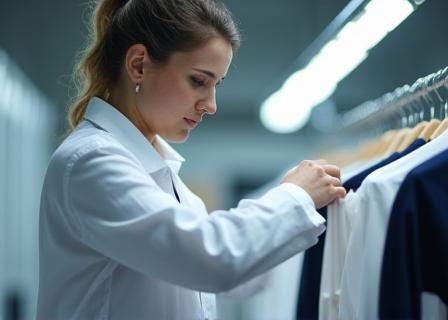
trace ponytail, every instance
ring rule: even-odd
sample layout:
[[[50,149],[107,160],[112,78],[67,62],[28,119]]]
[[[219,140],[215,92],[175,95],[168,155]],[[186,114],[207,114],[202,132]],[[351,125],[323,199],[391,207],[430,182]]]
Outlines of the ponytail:
[[[73,75],[73,81],[77,91],[77,95],[69,110],[68,119],[69,126],[68,131],[72,131],[83,119],[88,103],[92,97],[97,96],[103,99],[107,99],[109,92],[110,78],[104,64],[105,49],[107,38],[107,34],[116,12],[122,5],[123,1],[117,0],[104,0],[99,2],[94,11],[92,17],[87,48],[83,52],[80,60],[75,67]]]

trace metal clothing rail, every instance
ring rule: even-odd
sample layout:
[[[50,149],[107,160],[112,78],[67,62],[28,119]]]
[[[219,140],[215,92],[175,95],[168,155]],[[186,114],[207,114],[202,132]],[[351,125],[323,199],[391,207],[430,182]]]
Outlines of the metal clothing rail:
[[[340,124],[338,130],[350,131],[360,129],[364,130],[380,126],[391,128],[410,126],[425,119],[448,117],[448,66],[437,72],[418,79],[411,86],[405,85],[374,100],[365,102],[342,115],[340,119]]]
[[[300,54],[291,67],[292,72],[306,65],[322,48],[326,44],[349,22],[360,13],[371,0],[351,0],[346,6],[330,23],[314,41]],[[426,1],[425,0],[407,0],[415,9]]]
[[[366,6],[371,0],[350,0],[346,6],[343,9],[329,24],[305,49],[283,73],[283,76],[276,80],[273,80],[271,85],[266,92],[267,96],[278,90],[282,85],[285,79],[298,70],[304,68],[318,53],[329,41],[333,39],[346,24],[354,19],[357,15],[363,11]],[[407,0],[415,9],[419,6],[423,4],[426,0]]]

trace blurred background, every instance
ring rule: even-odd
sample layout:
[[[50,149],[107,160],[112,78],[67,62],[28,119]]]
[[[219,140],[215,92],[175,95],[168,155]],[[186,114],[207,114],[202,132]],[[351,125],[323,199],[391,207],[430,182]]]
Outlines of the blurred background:
[[[243,38],[242,46],[235,57],[226,79],[218,88],[218,112],[192,132],[188,141],[174,146],[187,160],[179,173],[186,183],[203,198],[209,210],[234,207],[242,197],[262,189],[268,183],[274,183],[286,169],[306,158],[316,158],[329,151],[338,149],[340,143],[357,143],[361,135],[347,136],[334,119],[364,102],[376,98],[405,84],[411,84],[418,78],[434,72],[448,65],[448,44],[446,40],[448,0],[427,0],[371,50],[367,58],[339,83],[331,96],[312,110],[311,116],[300,130],[284,134],[273,132],[266,128],[260,119],[260,107],[267,98],[282,85],[288,76],[315,53],[310,46],[349,4],[349,0],[224,0],[238,22]],[[76,58],[85,42],[89,15],[87,2],[72,0],[59,1],[2,0],[0,12],[0,319],[29,319],[33,317],[35,304],[38,272],[37,231],[40,190],[49,158],[60,142],[66,126],[66,110],[74,92],[71,83],[71,74]],[[251,309],[257,296],[243,301],[220,301],[229,319],[251,319]],[[316,76],[324,79],[328,75],[324,72]],[[296,90],[299,96],[304,89],[298,86]]]

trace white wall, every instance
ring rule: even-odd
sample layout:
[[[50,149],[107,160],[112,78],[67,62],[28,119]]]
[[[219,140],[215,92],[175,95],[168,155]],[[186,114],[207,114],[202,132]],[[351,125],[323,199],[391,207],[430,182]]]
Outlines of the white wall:
[[[11,295],[17,295],[20,309],[18,316],[29,319],[34,313],[36,299],[38,279],[38,237],[37,233],[40,193],[44,175],[51,148],[51,133],[55,133],[55,115],[50,110],[54,110],[48,101],[36,90],[34,86],[7,55],[0,48],[0,300],[0,319],[7,319],[12,316],[7,310],[7,301]]]

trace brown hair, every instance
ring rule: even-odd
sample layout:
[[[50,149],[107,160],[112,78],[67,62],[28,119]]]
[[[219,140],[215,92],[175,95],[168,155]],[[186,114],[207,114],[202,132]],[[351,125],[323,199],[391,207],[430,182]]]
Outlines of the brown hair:
[[[106,100],[109,94],[109,90],[119,78],[125,55],[129,47],[140,42],[146,47],[153,61],[162,64],[168,60],[172,53],[179,51],[188,51],[196,48],[214,36],[221,36],[230,43],[234,51],[238,48],[240,41],[240,35],[230,13],[224,5],[216,0],[100,0],[93,11],[90,34],[88,45],[74,71],[73,80],[78,92],[74,102],[70,108],[68,117],[69,131],[73,130],[82,120],[89,101],[94,95]]]

